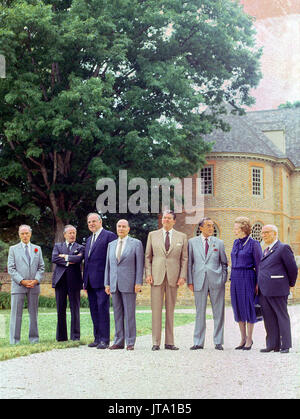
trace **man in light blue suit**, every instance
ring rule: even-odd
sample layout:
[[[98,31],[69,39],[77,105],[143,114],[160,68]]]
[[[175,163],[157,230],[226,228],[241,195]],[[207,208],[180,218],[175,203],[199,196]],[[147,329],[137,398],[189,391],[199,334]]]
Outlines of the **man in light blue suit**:
[[[29,341],[36,344],[39,340],[37,317],[38,311],[38,301],[40,290],[40,283],[43,277],[44,269],[44,263],[41,248],[36,245],[31,243],[30,240],[32,233],[31,227],[27,225],[21,225],[19,228],[20,243],[10,247],[9,252],[7,265],[9,274],[11,278],[11,308],[10,331],[10,344],[18,344],[20,340],[22,317],[25,296],[27,294],[29,318]]]
[[[127,350],[133,350],[136,339],[136,318],[135,314],[136,304],[136,294],[141,291],[141,286],[143,282],[144,258],[143,246],[140,240],[128,236],[130,229],[129,224],[127,220],[119,220],[117,224],[117,231],[118,239],[109,243],[105,268],[105,277],[104,282],[106,294],[111,294],[114,312],[115,328],[115,336],[113,345],[108,349],[123,349],[126,341],[127,346]]]
[[[194,350],[203,349],[204,345],[206,325],[206,313],[207,297],[209,294],[212,307],[214,322],[214,338],[215,349],[219,350],[223,350],[224,321],[225,295],[225,283],[227,279],[227,259],[223,241],[213,236],[214,228],[214,223],[210,218],[204,217],[199,224],[201,235],[190,239],[188,243],[188,286],[190,290],[194,292],[196,309],[196,318],[194,334],[194,345],[189,349]]]

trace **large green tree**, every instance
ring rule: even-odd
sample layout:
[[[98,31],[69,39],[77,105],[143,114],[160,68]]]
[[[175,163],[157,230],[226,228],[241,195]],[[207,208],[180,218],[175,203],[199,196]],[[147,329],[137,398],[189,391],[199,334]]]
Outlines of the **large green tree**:
[[[117,179],[119,169],[127,169],[128,177],[139,176],[147,180],[153,177],[175,176],[182,177],[195,173],[205,162],[205,155],[210,149],[201,137],[215,128],[228,128],[222,121],[226,103],[231,103],[237,110],[254,102],[248,92],[260,80],[259,61],[260,52],[255,48],[254,27],[237,2],[229,0],[8,0],[0,5],[0,52],[6,58],[6,78],[0,80],[0,176],[1,192],[0,203],[1,219],[38,220],[42,217],[51,217],[56,238],[61,232],[63,224],[71,221],[94,209],[98,192],[95,187],[98,178],[109,177]],[[204,106],[209,107],[209,112],[203,112]]]

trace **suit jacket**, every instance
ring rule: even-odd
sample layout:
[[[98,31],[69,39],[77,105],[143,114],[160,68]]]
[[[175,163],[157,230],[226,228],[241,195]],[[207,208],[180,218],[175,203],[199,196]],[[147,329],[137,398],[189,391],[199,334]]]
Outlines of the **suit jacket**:
[[[201,291],[206,277],[207,278],[211,287],[214,288],[218,288],[223,286],[227,280],[227,270],[228,264],[223,241],[211,235],[207,256],[205,256],[205,251],[201,236],[190,238],[188,244],[188,284],[194,284],[194,291]]]
[[[105,271],[105,276],[104,285],[109,286],[112,293],[116,292],[118,287],[120,292],[131,293],[135,293],[135,284],[143,284],[144,259],[144,255],[142,242],[139,240],[128,236],[124,250],[118,263],[116,256],[116,249],[118,240],[115,240],[109,243],[108,247]]]
[[[285,296],[289,295],[290,290],[289,288],[294,286],[296,282],[298,271],[297,265],[292,251],[289,245],[283,243],[278,240],[267,255],[262,257],[259,267],[258,278],[258,284],[260,292],[265,296]]]
[[[31,243],[31,245],[34,250],[31,254],[31,262],[29,266],[21,241],[20,243],[10,247],[9,250],[7,268],[8,266],[8,273],[11,278],[11,294],[26,293],[28,292],[28,288],[27,288],[19,283],[23,280],[31,280],[35,279],[40,283],[43,277],[44,272],[45,268],[41,250],[40,246]],[[40,294],[40,285],[38,284],[32,289],[30,289],[32,294]]]
[[[166,273],[169,285],[175,287],[179,278],[187,279],[187,262],[188,258],[187,251],[187,238],[186,234],[177,231],[173,229],[171,244],[168,252],[166,253],[163,232],[163,228],[149,233],[145,253],[145,270],[146,276],[152,275],[153,279],[153,285],[160,285],[164,280]]]
[[[85,249],[84,260],[84,271],[83,276],[84,286],[86,289],[88,282],[91,288],[104,288],[104,278],[107,249],[109,243],[117,238],[116,234],[107,230],[103,229],[94,243],[89,256],[89,252],[91,241],[92,236],[89,237],[86,243]]]
[[[84,247],[75,242],[74,241],[72,247],[70,255],[65,241],[61,243],[56,243],[53,249],[52,256],[52,263],[56,263],[55,269],[53,273],[52,280],[52,287],[55,288],[58,283],[65,273],[67,281],[68,289],[81,290],[83,284],[81,270],[81,263],[83,259]],[[58,256],[60,254],[68,254],[68,261],[67,263],[65,259]],[[72,262],[75,264],[69,264],[68,262]]]

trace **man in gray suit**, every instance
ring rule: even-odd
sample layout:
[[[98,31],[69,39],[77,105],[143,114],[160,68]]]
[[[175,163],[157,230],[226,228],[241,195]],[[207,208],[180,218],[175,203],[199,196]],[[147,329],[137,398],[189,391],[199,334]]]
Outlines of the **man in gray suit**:
[[[44,271],[44,263],[41,248],[36,245],[31,243],[30,240],[32,233],[31,227],[27,225],[21,225],[19,228],[19,235],[21,242],[9,248],[8,263],[8,272],[11,278],[11,308],[10,331],[10,343],[15,344],[19,343],[20,339],[23,308],[25,296],[27,294],[29,318],[29,342],[34,343],[39,341],[37,318],[38,308],[38,301],[40,290],[40,281],[42,280]]]
[[[199,224],[201,232],[200,236],[190,239],[188,243],[188,286],[190,290],[194,292],[196,309],[196,317],[194,335],[194,345],[189,349],[194,350],[203,349],[204,345],[206,325],[206,313],[207,297],[209,294],[213,312],[214,324],[214,339],[215,349],[219,350],[223,350],[224,321],[225,293],[225,283],[227,279],[227,259],[223,241],[213,236],[214,228],[213,222],[209,217],[204,217]]]
[[[129,224],[127,220],[119,220],[117,224],[117,231],[118,239],[109,243],[107,253],[104,284],[106,293],[112,295],[115,325],[115,335],[113,345],[108,349],[123,349],[126,340],[127,350],[133,350],[136,339],[136,319],[135,315],[136,303],[136,293],[141,291],[141,286],[143,281],[144,259],[143,247],[140,240],[128,236],[130,229]]]

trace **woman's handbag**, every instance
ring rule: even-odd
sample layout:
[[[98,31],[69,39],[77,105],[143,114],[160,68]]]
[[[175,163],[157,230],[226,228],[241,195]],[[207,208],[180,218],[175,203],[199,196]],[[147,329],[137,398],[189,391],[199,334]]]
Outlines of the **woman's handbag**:
[[[254,301],[255,310],[256,316],[256,320],[259,321],[263,320],[263,315],[261,306],[259,302],[259,298],[258,295],[256,295]]]

